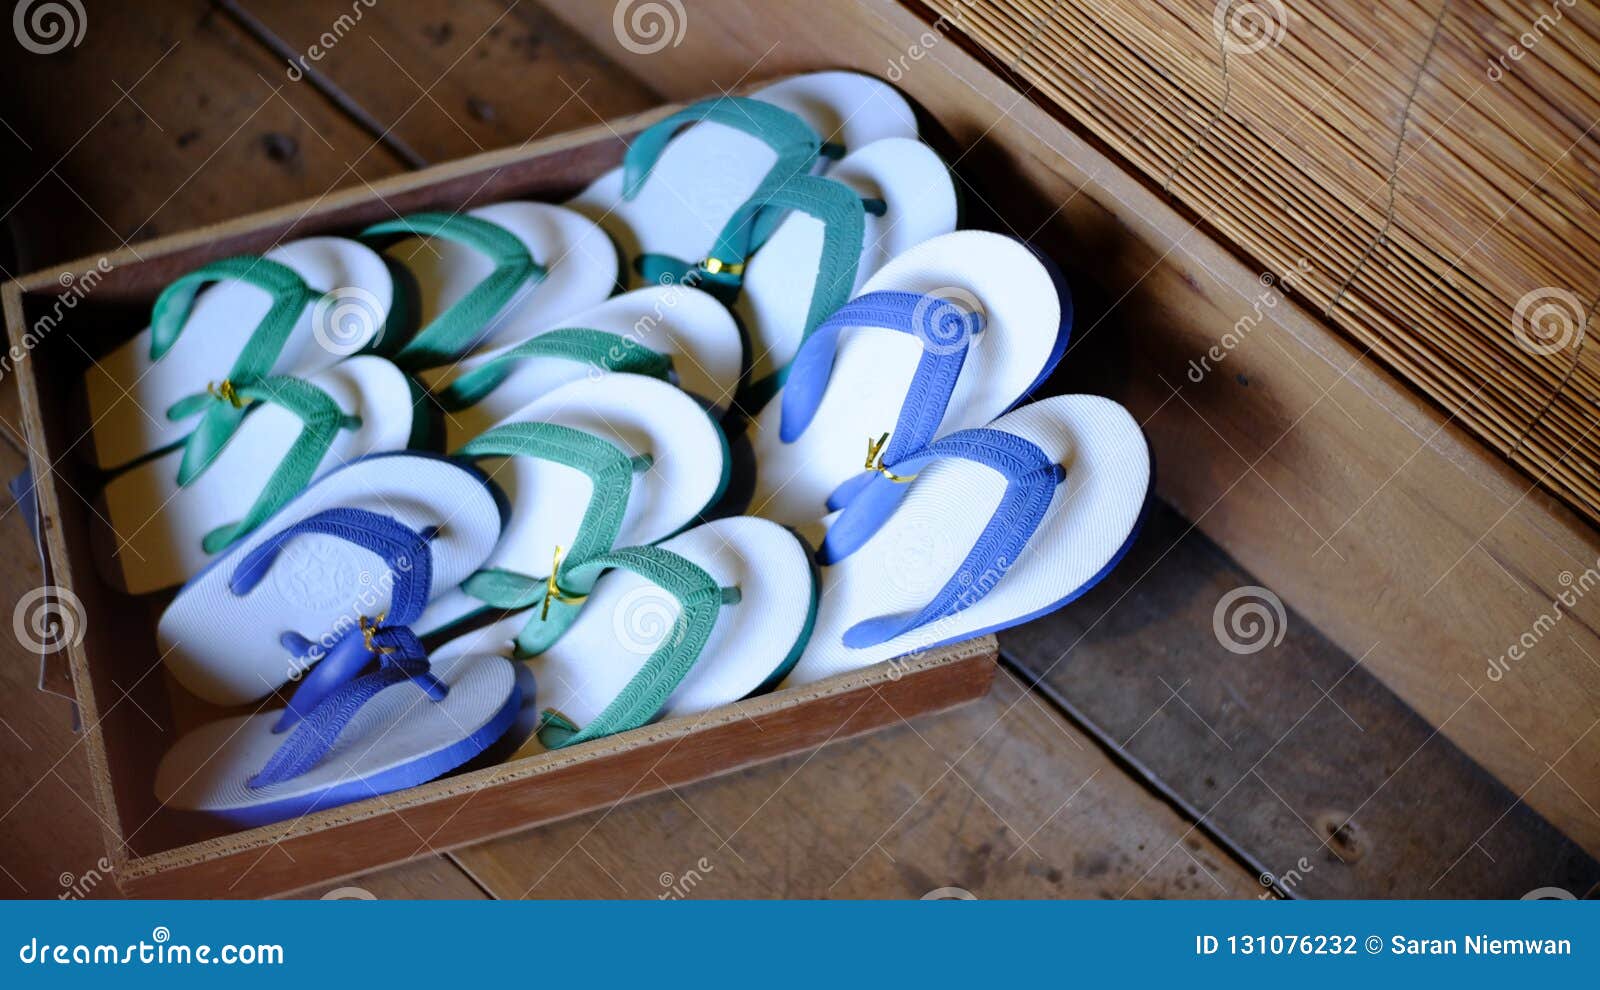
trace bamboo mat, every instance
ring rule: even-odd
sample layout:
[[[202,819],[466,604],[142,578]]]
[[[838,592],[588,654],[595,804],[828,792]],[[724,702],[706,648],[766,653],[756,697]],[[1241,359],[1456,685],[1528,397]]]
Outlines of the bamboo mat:
[[[1588,342],[1600,293],[1600,10],[1594,0],[1436,0],[1384,3],[1209,0],[927,0],[936,32],[965,35],[1031,87],[1033,99],[1055,104],[1303,299],[1546,489],[1600,522],[1600,342]]]

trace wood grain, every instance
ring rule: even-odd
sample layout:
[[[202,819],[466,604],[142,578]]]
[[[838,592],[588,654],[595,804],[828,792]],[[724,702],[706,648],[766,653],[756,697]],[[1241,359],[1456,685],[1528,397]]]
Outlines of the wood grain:
[[[437,162],[488,149],[514,145],[654,107],[659,98],[536,4],[483,0],[388,0],[374,5],[248,0],[241,5],[331,82],[369,112],[377,123],[429,161]],[[335,23],[355,9],[360,19]]]
[[[1002,650],[1029,683],[1037,683],[1213,833],[1234,842],[1256,872],[1278,876],[1294,895],[1315,898],[1515,898],[1543,886],[1584,894],[1600,883],[1600,865],[1396,698],[1356,659],[1338,649],[1296,612],[1277,613],[1269,593],[1170,510],[1158,508],[1122,566],[1072,607],[1002,634]],[[1216,603],[1235,594],[1219,625]]]
[[[484,888],[503,898],[919,898],[944,888],[958,888],[981,898],[1251,897],[1265,893],[1254,877],[1108,761],[1096,745],[1004,675],[982,701],[937,718],[914,718],[874,736],[608,809],[528,833],[461,850],[458,860]]]
[[[0,637],[0,689],[5,700],[0,706],[0,850],[0,887],[8,898],[45,898],[63,895],[102,897],[115,893],[114,879],[102,865],[106,855],[86,764],[74,733],[72,707],[66,700],[38,691],[39,657],[9,633]],[[0,517],[0,551],[8,563],[0,572],[0,600],[12,608],[45,583],[31,534],[7,496]],[[0,445],[0,475],[7,479],[22,473],[27,460],[8,445]],[[0,387],[15,394],[14,382],[3,382]]]
[[[490,897],[447,855],[431,856],[374,873],[316,886],[292,896],[307,899],[421,899],[482,900]]]
[[[1418,713],[1592,854],[1600,847],[1600,596],[1588,595],[1566,612],[1570,617],[1491,681],[1488,664],[1531,631],[1570,581],[1598,565],[1600,540],[1588,525],[1469,436],[1453,414],[1427,402],[1275,284],[1282,272],[1253,270],[1150,186],[1006,83],[992,68],[891,0],[802,11],[707,0],[695,5],[681,44],[646,57],[628,58],[599,9],[571,0],[548,4],[593,43],[672,98],[693,98],[707,87],[830,65],[890,76],[938,122],[971,204],[1007,220],[999,228],[1035,242],[1062,262],[1074,279],[1100,286],[1117,319],[1082,316],[1064,364],[1084,387],[1118,397],[1137,413],[1153,443],[1159,492],[1252,574],[1364,664]],[[1210,362],[1192,382],[1191,363]]]
[[[5,118],[16,134],[0,132],[14,186],[2,209],[17,212],[29,269],[107,249],[392,174],[402,167],[390,153],[306,89],[293,87],[268,53],[203,0],[178,0],[155,5],[103,4],[94,6],[80,46],[40,57],[17,50],[0,62],[0,85],[15,95]]]

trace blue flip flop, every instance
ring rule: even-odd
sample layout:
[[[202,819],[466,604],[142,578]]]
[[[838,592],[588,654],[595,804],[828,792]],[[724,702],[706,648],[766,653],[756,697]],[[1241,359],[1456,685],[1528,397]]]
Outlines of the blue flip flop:
[[[862,490],[832,521],[823,543],[822,602],[812,640],[785,684],[798,684],[1017,625],[1067,604],[1105,577],[1125,554],[1145,513],[1152,475],[1149,447],[1136,420],[1118,404],[1100,396],[1051,397],[1019,408],[984,427],[955,431],[882,466],[897,482]]]
[[[982,426],[1012,408],[1047,376],[1063,353],[1072,318],[1071,297],[1048,265],[1025,243],[999,234],[967,230],[932,238],[895,257],[863,285],[860,294],[827,310],[800,345],[777,396],[759,414],[748,431],[757,469],[750,512],[790,525],[806,525],[843,506],[860,487],[890,482],[876,469],[946,433]]]
[[[223,562],[230,588],[245,596],[278,568],[292,567],[296,545],[312,540],[338,539],[382,560],[390,595],[385,611],[361,615],[332,642],[325,656],[300,683],[287,708],[214,721],[182,737],[164,757],[156,774],[156,794],[168,807],[211,814],[238,825],[260,825],[383,794],[431,780],[461,765],[493,744],[512,725],[523,699],[512,664],[496,656],[460,655],[433,665],[410,627],[425,607],[433,582],[432,532],[420,532],[388,515],[362,508],[336,507],[320,511],[273,533],[246,553]]]

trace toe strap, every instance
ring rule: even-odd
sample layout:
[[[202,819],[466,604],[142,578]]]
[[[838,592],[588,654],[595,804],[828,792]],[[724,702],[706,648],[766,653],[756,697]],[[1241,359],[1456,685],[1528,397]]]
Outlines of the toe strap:
[[[335,537],[377,554],[387,567],[391,601],[381,620],[397,624],[388,628],[370,625],[366,616],[344,617],[319,645],[294,632],[285,633],[282,639],[294,655],[315,664],[300,682],[273,731],[280,732],[310,716],[325,701],[355,679],[383,649],[393,653],[403,647],[421,657],[420,645],[411,651],[412,640],[383,638],[390,633],[398,638],[421,613],[432,591],[432,557],[429,542],[438,531],[431,529],[419,532],[386,515],[357,508],[336,508],[317,513],[273,535],[246,555],[230,575],[229,588],[236,594],[247,594],[269,572],[289,541],[301,536],[315,534]]]
[[[449,690],[431,674],[425,650],[408,624],[420,615],[432,590],[432,556],[429,542],[437,530],[416,531],[390,516],[358,508],[344,507],[321,511],[277,532],[246,554],[229,577],[229,590],[246,595],[269,573],[288,542],[307,535],[333,536],[374,553],[385,561],[392,586],[387,626],[360,616],[359,623],[350,622],[300,687],[273,732],[296,728],[249,783],[250,788],[262,788],[297,777],[322,762],[360,709],[386,688],[411,680],[432,701],[442,700]],[[376,656],[379,668],[369,674],[354,676]]]
[[[761,140],[776,152],[778,157],[768,174],[786,176],[807,172],[821,149],[821,140],[803,119],[773,104],[752,98],[726,96],[696,103],[651,126],[635,137],[624,157],[623,199],[630,200],[637,196],[671,139],[684,128],[699,122],[711,122],[740,130]]]
[[[841,336],[846,330],[857,327],[882,328],[915,337],[924,348],[887,448],[882,452],[886,463],[899,459],[929,442],[941,424],[969,350],[970,340],[983,329],[983,315],[968,311],[950,300],[936,295],[900,291],[878,291],[863,294],[838,308],[807,337],[791,363],[782,395],[780,437],[784,443],[793,443],[811,425],[830,379]]]
[[[539,358],[547,358],[579,363],[607,371],[640,374],[666,380],[672,368],[671,359],[643,345],[634,337],[587,328],[567,327],[549,331],[499,353],[459,377],[439,394],[440,403],[446,410],[456,411],[478,403],[498,388],[522,362]]]
[[[250,532],[303,491],[312,479],[342,430],[360,428],[360,417],[346,414],[330,394],[308,382],[289,376],[279,376],[236,387],[229,383],[213,397],[211,405],[185,444],[177,478],[179,485],[187,485],[208,468],[234,436],[248,404],[259,402],[277,405],[302,421],[300,432],[242,519],[213,529],[202,538],[206,553],[217,553]]]
[[[420,643],[410,629],[403,627],[383,627],[373,638],[375,647],[382,651],[378,670],[348,682],[329,695],[309,712],[258,773],[249,779],[248,787],[263,788],[298,777],[322,762],[360,710],[381,692],[408,681],[414,683],[428,701],[438,702],[446,696],[448,689],[429,672],[429,665]]]
[[[495,268],[473,288],[413,336],[395,355],[395,362],[408,370],[445,364],[472,346],[510,301],[537,286],[547,276],[547,269],[535,261],[524,243],[512,231],[473,215],[424,212],[375,224],[362,231],[361,238],[377,246],[409,236],[438,237],[473,248],[491,261]]]
[[[679,603],[679,614],[657,648],[619,694],[600,714],[580,729],[557,713],[549,713],[539,733],[541,742],[549,748],[559,748],[644,725],[657,714],[700,657],[714,629],[721,607],[739,602],[739,589],[721,587],[708,572],[683,556],[655,547],[635,547],[616,550],[574,565],[573,579],[593,584],[603,572],[613,569],[627,569],[645,578]]]
[[[372,552],[380,557],[388,568],[392,585],[388,615],[393,623],[408,624],[420,616],[431,592],[433,562],[429,543],[438,530],[430,529],[419,532],[388,515],[353,507],[339,507],[321,511],[288,526],[264,540],[241,558],[230,575],[228,583],[230,591],[237,595],[247,595],[271,570],[288,542],[307,535],[331,536]]]
[[[574,574],[572,563],[585,560],[611,549],[620,533],[632,495],[635,475],[648,470],[653,462],[649,455],[631,456],[611,441],[576,428],[545,422],[519,422],[496,426],[468,442],[456,454],[469,459],[509,456],[531,457],[565,465],[587,474],[593,486],[573,543],[563,558],[559,547],[548,581],[502,568],[483,568],[463,582],[463,591],[490,606],[503,609],[525,609],[543,600],[543,605],[517,639],[522,654],[542,652],[568,628],[598,571],[586,578]]]
[[[296,270],[265,257],[239,256],[222,259],[201,267],[171,282],[159,296],[152,310],[150,357],[158,361],[169,351],[186,325],[199,290],[207,284],[224,281],[240,281],[264,290],[272,296],[272,305],[252,333],[229,375],[235,381],[253,380],[269,373],[305,308],[321,297],[322,293],[308,285]]]
[[[984,465],[1001,473],[1008,483],[997,508],[952,577],[929,602],[918,610],[866,619],[844,632],[843,643],[850,648],[872,647],[956,614],[981,601],[1003,580],[1045,518],[1066,472],[1033,443],[1004,431],[985,428],[959,431],[936,441],[892,466],[897,473],[915,474],[937,459],[956,458]],[[823,553],[836,559],[857,548],[877,531],[910,489],[909,485],[870,486],[858,493],[830,528]]]

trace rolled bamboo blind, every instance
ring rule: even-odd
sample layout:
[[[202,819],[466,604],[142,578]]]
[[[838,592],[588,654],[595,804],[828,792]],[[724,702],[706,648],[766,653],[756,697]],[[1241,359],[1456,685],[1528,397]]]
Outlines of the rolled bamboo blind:
[[[1600,6],[1590,0],[1452,0],[1296,3],[1277,0],[925,0],[935,34],[964,36],[1013,73],[1034,99],[1060,108],[1269,273],[1292,276],[1302,300],[1426,394],[1537,483],[1600,522],[1600,342],[1589,343],[1600,285]]]

